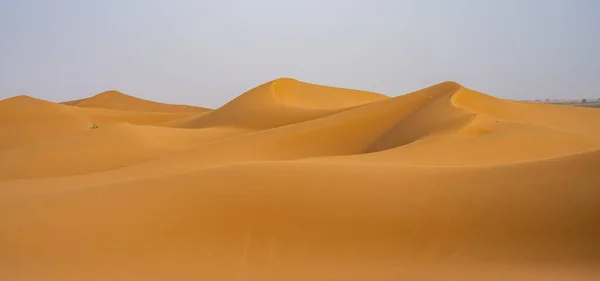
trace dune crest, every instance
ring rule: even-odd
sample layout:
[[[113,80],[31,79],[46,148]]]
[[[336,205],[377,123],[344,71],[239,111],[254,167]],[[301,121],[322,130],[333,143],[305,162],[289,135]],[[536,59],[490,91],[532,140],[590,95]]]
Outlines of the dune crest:
[[[291,106],[312,109],[332,109],[352,107],[385,99],[389,97],[379,94],[370,92],[326,86],[301,82],[297,80],[289,78],[281,78],[271,82],[271,90],[276,101]]]
[[[225,126],[240,127],[260,130],[278,127],[310,120],[340,112],[347,109],[389,98],[386,96],[370,92],[316,85],[302,82],[288,78],[280,78],[260,85],[244,93],[218,109],[188,121],[180,126],[190,128],[200,128],[218,126]]]
[[[376,93],[308,83],[289,78],[281,78],[258,85],[215,110],[157,103],[110,91],[85,99],[59,104],[22,95],[0,101],[0,280],[373,280],[489,280],[503,276],[510,280],[599,280],[600,274],[600,178],[597,174],[600,163],[600,110],[596,109],[528,103],[497,98],[448,81],[392,97]]]

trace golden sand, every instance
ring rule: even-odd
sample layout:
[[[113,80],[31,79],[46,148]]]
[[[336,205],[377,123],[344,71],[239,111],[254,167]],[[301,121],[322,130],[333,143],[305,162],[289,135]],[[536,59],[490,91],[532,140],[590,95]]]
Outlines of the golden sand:
[[[600,280],[600,256],[600,109],[518,102],[491,97],[449,81],[394,98],[371,92],[316,85],[285,78],[262,84],[217,109],[157,103],[110,91],[85,99],[58,104],[21,95],[0,101],[0,280]]]
[[[207,111],[210,109],[200,107],[184,105],[176,105],[160,103],[146,100],[130,96],[114,90],[101,93],[89,98],[64,102],[61,104],[90,108],[98,108],[124,110],[136,111],[157,112],[186,113],[197,113]]]

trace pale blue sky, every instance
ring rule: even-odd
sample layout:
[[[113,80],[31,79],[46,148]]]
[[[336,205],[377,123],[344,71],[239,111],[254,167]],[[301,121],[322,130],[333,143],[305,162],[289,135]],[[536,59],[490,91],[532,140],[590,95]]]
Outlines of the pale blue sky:
[[[514,99],[600,97],[600,0],[438,0],[356,1],[310,0],[296,1],[274,0],[164,0],[113,0],[91,1],[61,0],[0,0],[0,98],[23,94],[53,101],[62,101],[90,96],[109,89],[117,89],[128,94],[157,101],[217,107],[253,87],[279,77],[290,77],[313,83],[376,91],[393,97],[446,80],[456,81],[468,87],[496,96]]]

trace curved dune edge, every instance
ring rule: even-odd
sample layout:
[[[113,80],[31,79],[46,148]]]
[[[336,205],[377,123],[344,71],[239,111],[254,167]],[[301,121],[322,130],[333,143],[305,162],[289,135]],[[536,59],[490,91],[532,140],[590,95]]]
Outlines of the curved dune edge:
[[[191,111],[144,102],[134,97],[108,94],[97,98],[59,104],[24,96],[0,100],[0,280],[168,280],[420,280],[487,280],[504,276],[506,280],[579,280],[599,279],[600,246],[600,177],[596,174],[600,163],[600,110],[509,101],[483,94],[453,82],[443,82],[403,95],[390,97],[370,92],[319,85],[283,78],[260,84],[213,111]]]
[[[176,124],[183,128],[204,128],[218,126],[240,127],[249,129],[264,130],[316,119],[374,102],[387,99],[389,97],[379,94],[362,91],[310,84],[287,78],[280,78],[257,86],[242,94],[216,110]]]
[[[311,109],[327,109],[348,108],[386,99],[390,98],[380,94],[369,92],[342,88],[326,86],[302,82],[289,78],[281,78],[271,82],[271,91],[275,100],[281,103],[290,106]]]

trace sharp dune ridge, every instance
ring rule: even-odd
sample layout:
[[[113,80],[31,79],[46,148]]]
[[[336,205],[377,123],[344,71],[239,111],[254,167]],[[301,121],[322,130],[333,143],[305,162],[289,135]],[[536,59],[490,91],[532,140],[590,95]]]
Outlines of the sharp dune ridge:
[[[600,125],[600,110],[505,100],[481,93],[454,82],[444,82],[396,97],[365,91],[313,84],[285,77],[261,84],[216,109],[156,103],[112,91],[70,102],[56,103],[22,95],[0,101],[0,277],[4,280],[498,280],[597,280],[600,260]]]

